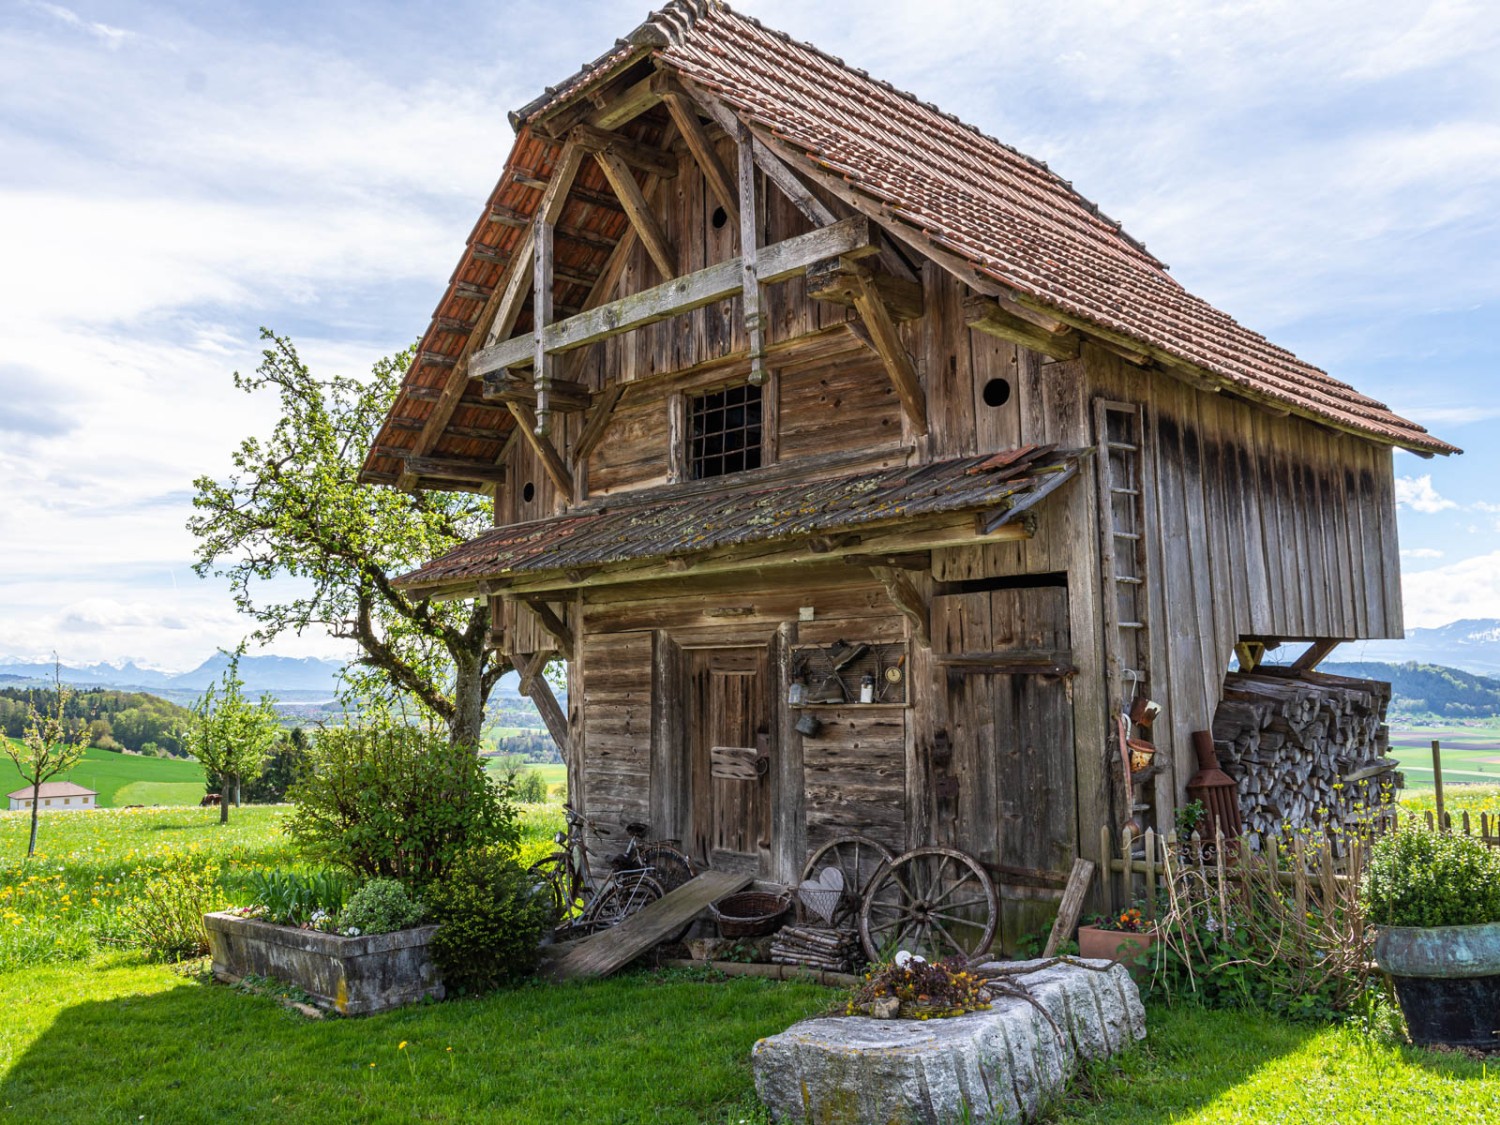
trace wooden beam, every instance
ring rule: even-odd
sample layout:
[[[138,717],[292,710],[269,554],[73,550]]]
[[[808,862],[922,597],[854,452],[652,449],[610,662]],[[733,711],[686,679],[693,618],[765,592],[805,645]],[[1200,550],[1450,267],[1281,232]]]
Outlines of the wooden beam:
[[[771,182],[775,184],[815,227],[829,226],[837,221],[837,216],[812,193],[797,177],[794,172],[758,138],[753,138],[752,153],[756,164]],[[683,77],[683,85],[720,128],[732,137],[737,135],[740,121],[734,112],[706,90]]]
[[[1080,352],[1080,338],[1076,332],[1052,333],[1003,309],[995,298],[986,296],[971,296],[964,301],[965,322],[969,327],[1042,353],[1055,359],[1064,360],[1077,358]]]
[[[1314,669],[1326,659],[1343,641],[1336,639],[1322,639],[1312,643],[1290,666],[1292,671],[1297,672],[1309,671]]]
[[[914,364],[878,291],[867,275],[856,271],[855,306],[871,335],[873,348],[881,358],[908,418],[917,434],[926,435],[929,429],[925,397]]]
[[[573,448],[574,468],[586,461],[605,433],[614,410],[625,389],[624,383],[614,382],[607,387],[592,408],[581,435]]]
[[[620,201],[630,222],[664,280],[669,280],[677,276],[676,255],[647,201],[631,170],[618,154],[610,151],[599,151],[593,155]]]
[[[676,177],[678,170],[678,163],[670,154],[619,134],[584,124],[573,127],[569,134],[569,141],[594,154],[605,153],[613,154],[629,165],[664,179]]]
[[[567,720],[543,672],[553,653],[545,650],[526,657],[514,655],[510,658],[521,676],[520,691],[532,699],[548,730],[562,755],[566,757],[570,752],[571,739]]]
[[[743,289],[742,265],[738,257],[584,312],[547,328],[546,347],[549,352],[568,351],[738,295]],[[800,274],[813,262],[832,256],[861,256],[875,252],[867,219],[857,216],[759,249],[757,255],[758,276],[761,284],[775,283]],[[487,347],[473,357],[469,369],[477,375],[502,368],[525,365],[532,357],[532,339],[521,336]]]
[[[404,471],[415,476],[443,480],[454,480],[491,483],[503,483],[506,478],[505,466],[481,460],[448,459],[428,456],[405,456],[404,461]]]
[[[539,214],[534,230],[533,244],[534,248],[533,318],[532,340],[536,410],[534,427],[538,437],[546,438],[550,433],[550,391],[553,380],[555,359],[545,348],[545,332],[552,319],[553,303],[553,224]]]
[[[809,267],[807,273],[807,290],[809,298],[854,307],[858,289],[855,276],[860,266],[844,258],[830,258]],[[922,283],[895,276],[883,270],[866,267],[868,277],[892,317],[900,322],[918,319],[925,313]]]
[[[905,571],[893,567],[879,566],[870,566],[870,572],[884,587],[892,602],[911,624],[913,636],[923,648],[931,649],[931,641],[928,603]]]
[[[523,436],[539,459],[548,475],[564,497],[571,497],[573,493],[573,476],[548,437],[537,433],[537,416],[528,405],[511,399],[505,404],[515,418]]]
[[[665,71],[652,76],[653,87],[660,90],[660,97],[703,174],[710,190],[727,215],[729,223],[737,226],[740,220],[738,195],[734,183],[719,156],[717,150],[700,123],[697,108],[683,89]]]
[[[483,393],[486,399],[504,403],[513,399],[534,408],[537,401],[536,387],[532,382],[507,370],[487,373],[483,378]],[[586,385],[575,381],[554,379],[551,384],[549,397],[550,409],[557,412],[579,412],[587,409],[591,401],[591,393]]]
[[[587,123],[602,130],[612,130],[632,120],[655,106],[662,100],[653,83],[654,75],[649,75],[621,91],[599,94],[594,102],[595,110],[587,117]]]
[[[523,599],[524,603],[537,618],[542,627],[559,643],[563,656],[567,659],[573,659],[575,648],[574,633],[545,600],[540,598]]]
[[[738,189],[741,249],[742,307],[749,349],[749,383],[759,386],[765,382],[765,332],[761,310],[760,283],[758,269],[758,248],[759,234],[752,138],[747,127],[740,123],[736,132],[738,159]]]

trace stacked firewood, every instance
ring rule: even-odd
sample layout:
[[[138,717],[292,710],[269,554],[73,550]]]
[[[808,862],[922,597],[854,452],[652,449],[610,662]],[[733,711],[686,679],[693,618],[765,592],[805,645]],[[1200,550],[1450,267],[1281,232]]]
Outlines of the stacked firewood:
[[[857,933],[851,929],[837,929],[806,926],[787,926],[777,933],[771,947],[771,962],[778,964],[795,965],[838,972],[850,972],[859,959],[860,945]]]
[[[1305,827],[1322,829],[1359,823],[1393,801],[1402,779],[1388,753],[1389,741],[1385,718],[1391,690],[1389,683],[1264,667],[1248,673],[1229,673],[1213,725],[1215,747],[1223,770],[1236,782],[1246,835],[1254,848],[1264,839]]]

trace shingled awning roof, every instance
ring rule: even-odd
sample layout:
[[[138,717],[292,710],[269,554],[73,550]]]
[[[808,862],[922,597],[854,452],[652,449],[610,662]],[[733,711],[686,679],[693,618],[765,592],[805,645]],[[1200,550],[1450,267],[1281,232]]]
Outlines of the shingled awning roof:
[[[845,201],[967,273],[965,280],[1002,286],[1014,299],[1120,342],[1133,343],[1154,359],[1180,363],[1247,395],[1416,452],[1457,453],[1457,448],[1264,338],[1181,287],[1155,257],[1045,166],[916,98],[712,0],[674,0],[598,60],[512,117],[518,129],[537,121],[646,55],[724,103],[795,168],[837,192]]]
[[[1001,453],[940,461],[917,467],[860,472],[811,482],[801,480],[762,486],[714,490],[688,496],[673,488],[628,493],[604,508],[577,510],[557,517],[496,528],[397,580],[397,585],[409,589],[456,587],[489,579],[690,555],[722,547],[793,540],[968,511],[994,511],[989,532],[1014,522],[1075,474],[1079,455],[1059,452],[1053,446],[1027,446]]]

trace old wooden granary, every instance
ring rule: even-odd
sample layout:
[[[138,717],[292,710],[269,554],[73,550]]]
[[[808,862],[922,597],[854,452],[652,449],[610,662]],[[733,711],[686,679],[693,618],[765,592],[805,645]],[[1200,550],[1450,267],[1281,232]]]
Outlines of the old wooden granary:
[[[941,111],[715,2],[675,0],[587,68],[513,115],[517,139],[363,471],[368,483],[492,492],[495,529],[403,579],[433,597],[489,597],[495,633],[565,749],[573,801],[603,822],[643,821],[712,864],[792,881],[817,843],[852,830],[901,846],[947,842],[982,858],[1002,885],[1012,929],[1057,893],[1074,857],[1098,850],[1099,829],[1130,817],[1166,825],[1194,768],[1189,733],[1210,723],[1236,645],[1310,642],[1402,635],[1392,450],[1449,454],[1453,448],[1186,292],[1148,252],[1053,172]],[[1139,695],[1162,705],[1154,736],[1172,764],[1128,798],[1118,751],[1119,713]],[[537,673],[555,656],[568,661],[566,713]]]

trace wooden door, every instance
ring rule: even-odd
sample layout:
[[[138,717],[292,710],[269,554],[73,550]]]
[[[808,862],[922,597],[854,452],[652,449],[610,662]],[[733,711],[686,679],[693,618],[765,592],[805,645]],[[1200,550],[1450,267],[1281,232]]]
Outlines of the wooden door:
[[[765,874],[769,872],[772,768],[770,758],[768,678],[768,649],[761,647],[693,650],[690,655],[691,711],[689,724],[692,783],[691,845],[695,855],[717,869]]]
[[[935,784],[938,833],[943,842],[974,855],[990,868],[1002,893],[1002,942],[1011,950],[1017,937],[1044,924],[1050,916],[1077,851],[1078,834],[1071,693],[1068,677],[1037,669],[1071,665],[1067,588],[1059,584],[940,596],[932,600],[933,647],[945,685],[946,722],[952,753],[947,786]]]

